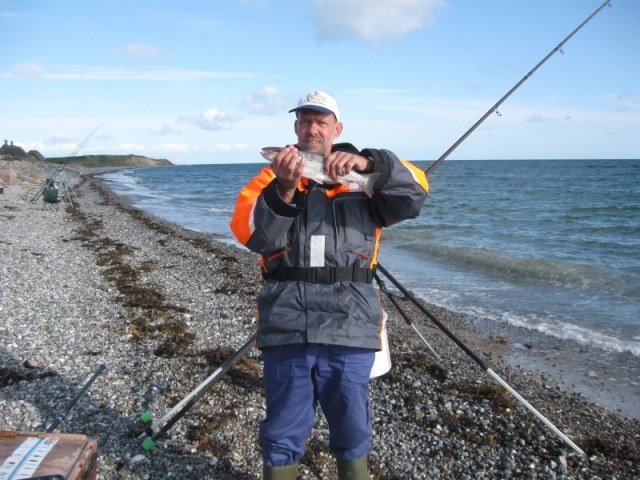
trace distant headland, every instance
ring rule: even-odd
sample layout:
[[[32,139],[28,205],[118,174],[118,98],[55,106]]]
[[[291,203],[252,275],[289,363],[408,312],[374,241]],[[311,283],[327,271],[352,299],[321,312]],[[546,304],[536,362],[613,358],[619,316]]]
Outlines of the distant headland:
[[[129,154],[127,155],[87,155],[71,157],[63,157],[47,158],[48,162],[60,164],[67,164],[75,166],[80,166],[88,168],[105,167],[144,167],[167,166],[174,165],[168,159],[156,159],[137,155]]]
[[[45,158],[40,152],[33,150],[26,152],[22,147],[15,145],[13,141],[5,140],[4,145],[0,146],[0,160],[15,161],[25,161],[44,162],[56,164],[63,164],[88,168],[113,167],[144,167],[167,166],[174,165],[168,159],[156,159],[143,156],[130,154],[122,155],[91,155],[56,157]]]

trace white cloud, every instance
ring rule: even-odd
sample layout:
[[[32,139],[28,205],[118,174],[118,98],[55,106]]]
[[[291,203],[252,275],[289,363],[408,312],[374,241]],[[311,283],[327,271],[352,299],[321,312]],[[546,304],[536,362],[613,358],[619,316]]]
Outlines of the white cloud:
[[[358,93],[363,95],[372,96],[386,95],[397,94],[407,93],[407,90],[398,89],[394,89],[372,88],[361,88],[354,90]]]
[[[627,92],[629,93],[620,94],[616,96],[616,99],[623,102],[627,102],[631,104],[640,105],[640,94],[633,92]]]
[[[248,72],[234,72],[190,70],[140,69],[125,69],[98,67],[71,67],[54,72],[46,72],[36,64],[28,62],[14,66],[14,71],[10,73],[0,73],[0,78],[13,78],[17,77],[30,78],[41,78],[55,80],[85,80],[112,81],[125,80],[162,81],[189,80],[196,80],[216,78],[256,78],[264,75]]]
[[[628,112],[637,111],[640,106],[640,94],[632,92],[620,94],[614,95],[607,95],[606,98],[615,105],[616,110],[620,112]]]
[[[372,43],[381,43],[398,39],[408,33],[422,28],[430,22],[436,9],[444,5],[446,0],[389,0],[382,2],[372,2],[368,0],[315,0],[312,10],[311,15],[321,38],[332,37],[354,37]]]
[[[547,116],[543,116],[537,113],[533,113],[533,114],[529,116],[526,120],[527,122],[532,123],[554,122],[558,122],[569,121],[572,119],[572,115],[566,115],[558,116],[560,115]]]
[[[289,105],[289,101],[279,93],[276,87],[271,86],[267,86],[258,91],[247,93],[244,97],[244,106],[249,110],[255,113],[272,115],[281,112]]]
[[[28,20],[37,19],[46,19],[50,17],[38,14],[29,13],[15,12],[3,11],[5,12],[0,12],[0,18],[16,19],[20,20],[24,19]],[[0,6],[7,2],[3,1],[5,0],[0,0]]]
[[[44,144],[51,145],[55,145],[66,144],[71,141],[71,137],[68,135],[62,133],[56,132],[55,132],[50,138],[44,141]]]
[[[121,151],[129,153],[134,152],[141,152],[145,150],[145,147],[141,145],[135,144],[131,144],[123,143],[118,146],[117,148],[120,152]]]
[[[201,129],[213,131],[222,130],[228,130],[232,128],[236,122],[240,120],[240,117],[220,111],[215,108],[211,108],[193,117],[182,117],[179,121],[179,123],[184,123],[201,128]]]
[[[184,7],[177,10],[163,10],[151,9],[148,6],[138,12],[139,16],[147,22],[151,21],[162,25],[166,29],[173,29],[177,25],[204,30],[210,30],[219,28],[224,23],[216,18],[205,16],[201,10],[195,13],[188,12]]]
[[[42,142],[38,141],[25,142],[22,146],[26,151],[33,150],[39,151],[47,157],[65,157],[70,155],[76,149],[76,145],[72,143],[62,143],[50,144],[46,141]]]
[[[159,51],[156,47],[139,43],[133,43],[124,47],[123,50],[124,55],[131,61],[138,63],[142,63],[150,61],[155,59],[159,57]]]
[[[160,145],[160,149],[165,152],[174,153],[185,153],[196,152],[200,151],[200,147],[183,143],[174,143],[168,142]]]
[[[245,151],[249,149],[249,146],[243,143],[236,143],[232,144],[219,144],[215,145],[214,149],[218,151],[222,151],[226,152],[233,151]]]
[[[44,77],[46,74],[45,70],[37,64],[33,62],[25,62],[18,64],[14,65],[14,69],[13,71],[16,76],[29,80]]]
[[[149,130],[151,134],[163,136],[174,135],[180,135],[183,133],[179,129],[172,125],[168,124],[164,124],[158,128],[150,128]]]

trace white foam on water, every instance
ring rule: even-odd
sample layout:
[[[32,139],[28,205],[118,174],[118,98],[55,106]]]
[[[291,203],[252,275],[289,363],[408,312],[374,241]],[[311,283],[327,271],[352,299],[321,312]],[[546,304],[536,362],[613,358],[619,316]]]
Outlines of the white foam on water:
[[[586,328],[572,323],[560,321],[549,321],[549,319],[536,319],[522,316],[508,312],[501,314],[499,321],[507,323],[513,326],[537,331],[546,335],[552,336],[564,340],[569,340],[588,347],[595,346],[607,351],[621,353],[627,352],[640,357],[640,342],[631,340],[625,340],[590,328]]]

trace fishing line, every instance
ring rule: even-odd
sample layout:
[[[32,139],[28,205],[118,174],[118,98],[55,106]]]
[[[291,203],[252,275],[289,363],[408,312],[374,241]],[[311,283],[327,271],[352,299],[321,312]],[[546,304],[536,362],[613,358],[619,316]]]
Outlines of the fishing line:
[[[437,160],[425,170],[425,174],[428,176],[475,130],[494,112],[499,116],[498,107],[508,98],[552,56],[558,51],[562,52],[561,47],[581,29],[597,14],[607,5],[611,6],[611,0],[607,0],[553,49],[530,71],[517,83],[497,102],[470,128]]]
[[[62,167],[58,167],[54,173],[49,177],[45,183],[41,188],[30,201],[32,203],[36,201],[43,193],[46,187],[53,186],[54,179],[57,175],[61,174],[69,163],[70,162],[65,162]],[[107,120],[106,118],[86,136],[75,148],[66,158],[74,157],[88,141],[93,135]],[[70,195],[67,193],[69,200],[73,206]]]
[[[486,372],[508,391],[529,410],[575,451],[582,456],[587,456],[582,450],[501,378],[474,352],[468,347],[420,303],[416,297],[399,283],[382,265],[378,264],[377,268],[402,292],[404,296],[410,300],[442,331]],[[501,98],[437,160],[424,171],[427,176],[433,172],[454,150],[494,112],[500,117],[498,107],[508,98],[552,56],[558,51],[562,52],[562,46],[570,39],[607,5],[611,6],[611,0],[607,0],[554,48],[530,71]]]
[[[255,338],[255,333],[241,348],[236,351],[213,373],[177,404],[149,426],[146,429],[146,438],[142,445],[145,450],[150,450],[154,448],[154,442],[170,429],[205,393],[209,391],[212,387],[228,369],[240,360],[254,346]],[[404,297],[413,303],[442,331],[483,369],[555,433],[560,438],[579,454],[586,457],[584,452],[491,369],[479,356],[468,347],[420,303],[416,297],[399,283],[379,262],[376,267],[403,293]],[[498,107],[556,52],[589,21],[606,6],[610,4],[612,0],[606,0],[603,4],[562,41],[492,107],[436,161],[425,171],[426,175],[430,174],[481,124],[494,112],[499,116]],[[376,279],[380,286],[381,291],[385,293],[403,317],[414,329],[439,360],[440,358],[420,333],[397,303],[392,293],[386,289],[383,281],[376,275]],[[151,422],[152,418],[151,412],[145,412],[141,418],[145,422]]]

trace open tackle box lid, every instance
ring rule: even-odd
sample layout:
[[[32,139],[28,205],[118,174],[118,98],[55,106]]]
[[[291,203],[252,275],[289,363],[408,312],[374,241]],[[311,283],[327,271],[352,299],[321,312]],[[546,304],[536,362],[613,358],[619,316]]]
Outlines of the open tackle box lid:
[[[74,434],[23,432],[0,430],[0,480],[17,479],[47,478],[58,480],[95,480],[98,465],[97,458],[97,442],[84,435]]]

